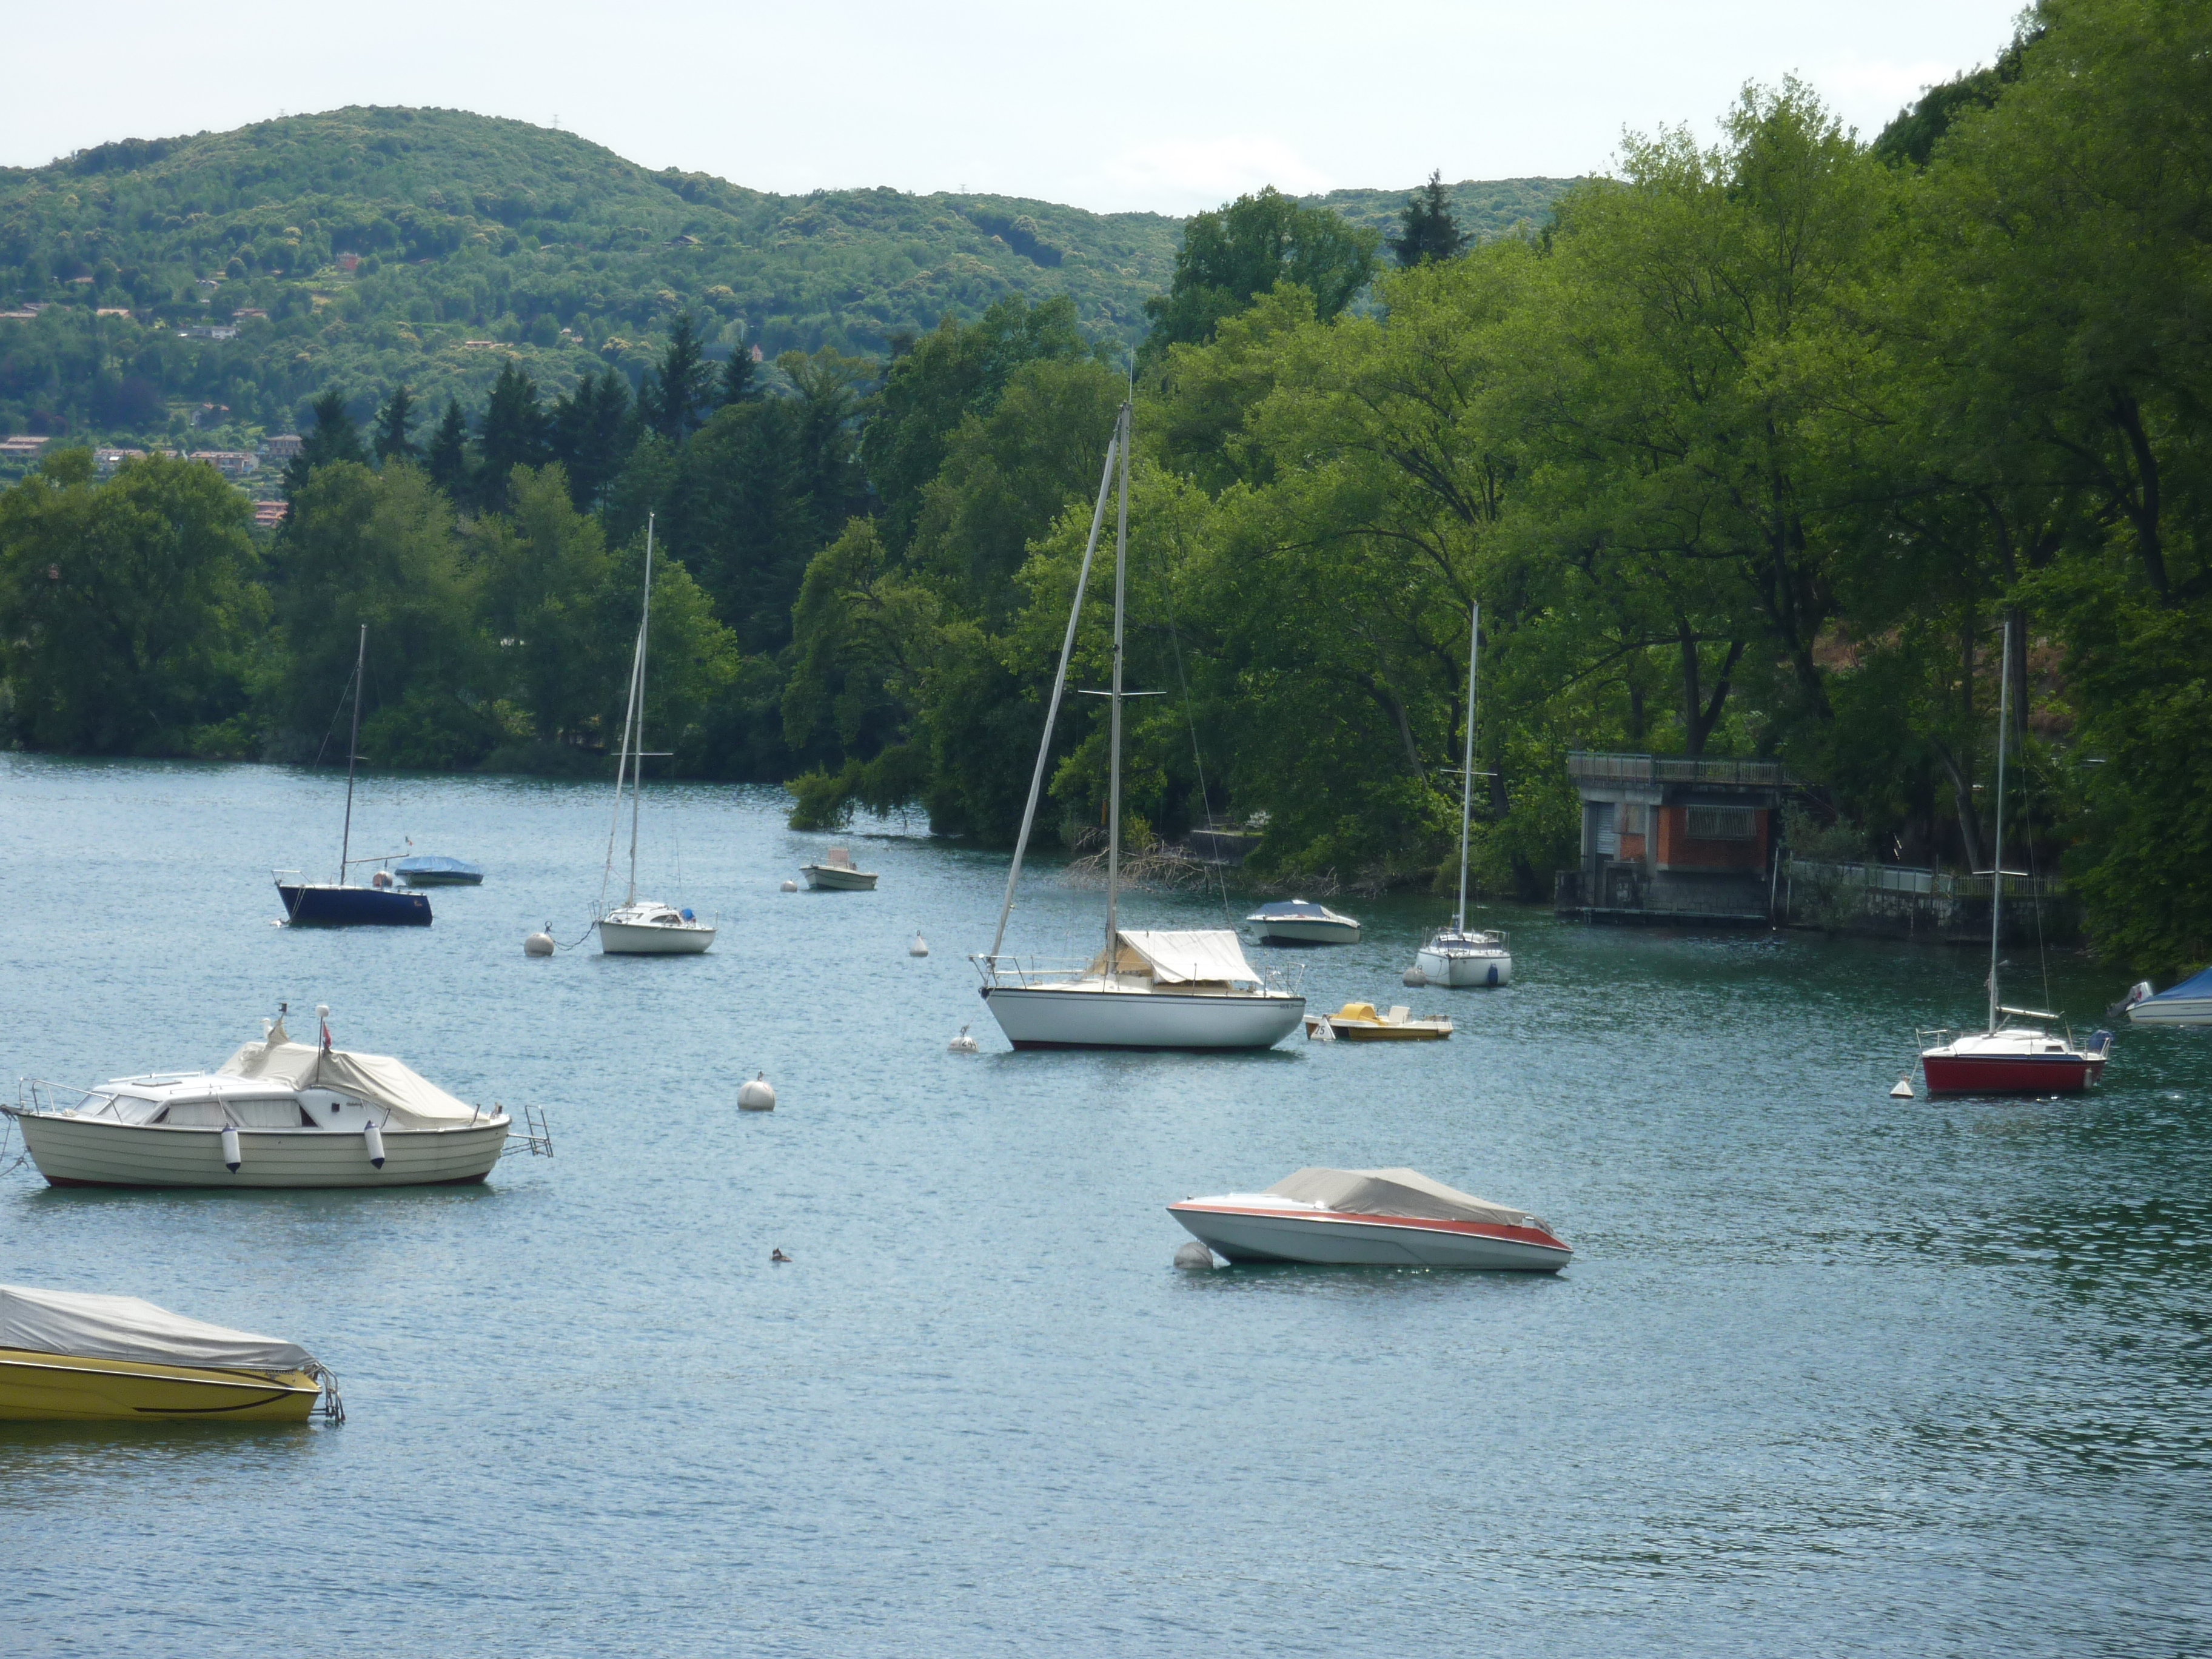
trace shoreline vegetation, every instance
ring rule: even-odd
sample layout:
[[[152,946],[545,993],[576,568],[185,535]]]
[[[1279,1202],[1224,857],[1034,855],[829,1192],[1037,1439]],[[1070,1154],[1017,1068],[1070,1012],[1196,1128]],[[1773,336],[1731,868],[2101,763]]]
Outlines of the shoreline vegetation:
[[[1563,186],[1516,224],[1470,223],[1441,179],[1400,199],[1389,225],[1265,191],[1164,231],[1149,295],[1003,283],[937,294],[933,326],[794,331],[756,353],[766,311],[672,283],[617,351],[570,349],[557,308],[451,374],[405,380],[373,352],[319,368],[273,533],[211,467],[155,455],[100,473],[89,451],[57,443],[0,500],[0,719],[7,742],[34,750],[311,760],[326,744],[361,623],[370,627],[362,750],[380,766],[597,775],[613,728],[648,514],[656,525],[656,654],[646,718],[681,775],[785,784],[798,828],[909,810],[948,836],[1012,838],[1115,409],[1134,385],[1128,681],[1158,692],[1127,716],[1125,839],[1153,848],[1207,822],[1258,825],[1249,879],[1433,886],[1455,857],[1468,605],[1483,605],[1475,868],[1483,891],[1540,901],[1580,836],[1570,748],[1778,758],[1802,785],[1790,840],[1808,859],[1986,869],[2000,639],[2014,617],[2019,698],[2005,846],[2069,883],[2100,956],[2157,975],[2212,957],[2212,362],[2202,180],[2211,174],[2212,16],[2169,0],[2044,0],[1990,66],[1932,89],[1869,143],[1843,130],[1807,86],[1748,89],[1710,148],[1677,129],[1625,141],[1615,175]],[[73,260],[102,283],[96,237],[0,176],[0,298],[51,299]],[[1071,848],[1102,822],[1105,732],[1096,699],[1067,700],[1044,819]],[[1104,683],[1111,562],[1086,603],[1071,683]],[[173,157],[116,155],[76,180],[122,201]],[[990,234],[1039,271],[1068,267],[1036,216]],[[228,253],[217,287],[276,281],[282,237]],[[340,331],[377,328],[360,291],[309,309]],[[0,331],[0,406],[14,408],[27,349]],[[646,270],[609,259],[605,287]]]

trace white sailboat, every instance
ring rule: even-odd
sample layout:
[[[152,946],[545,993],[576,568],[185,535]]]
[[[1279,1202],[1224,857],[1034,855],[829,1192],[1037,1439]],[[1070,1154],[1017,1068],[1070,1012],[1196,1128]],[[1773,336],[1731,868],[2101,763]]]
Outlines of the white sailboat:
[[[603,954],[653,955],[704,953],[714,941],[716,927],[699,921],[690,908],[637,896],[637,866],[642,751],[645,677],[648,646],[654,522],[649,514],[645,562],[644,601],[635,647],[619,761],[614,814],[596,924]],[[629,790],[632,821],[628,888],[623,903],[610,910],[605,904],[619,830],[625,781]]]
[[[1512,961],[1505,933],[1494,930],[1468,930],[1465,925],[1476,719],[1480,603],[1472,606],[1468,701],[1464,755],[1462,840],[1456,905],[1451,927],[1437,932],[1418,953],[1416,965],[1430,985],[1449,988],[1502,987],[1511,983]]]
[[[1132,932],[1118,926],[1122,706],[1123,682],[1131,406],[1124,403],[1109,451],[997,929],[989,953],[971,957],[983,979],[980,994],[1015,1048],[1255,1048],[1271,1047],[1300,1026],[1305,999],[1281,989],[1250,966],[1232,929]],[[1108,880],[1103,946],[1088,963],[1042,963],[1000,954],[1041,793],[1085,591],[1119,465],[1111,691]]]

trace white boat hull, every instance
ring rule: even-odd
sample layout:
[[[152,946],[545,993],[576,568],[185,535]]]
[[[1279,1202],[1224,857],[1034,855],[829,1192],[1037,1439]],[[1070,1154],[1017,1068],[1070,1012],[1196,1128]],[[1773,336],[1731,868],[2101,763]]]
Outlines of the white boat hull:
[[[1359,943],[1363,934],[1359,922],[1340,922],[1317,919],[1270,920],[1260,924],[1261,939],[1273,943],[1327,945],[1354,945]]]
[[[1270,1048],[1300,1026],[1305,1006],[1304,998],[1275,994],[1185,994],[1152,990],[1000,986],[985,988],[983,994],[1002,1031],[1016,1048],[1109,1048],[1170,1049],[1252,1049]]]
[[[603,920],[598,925],[603,954],[641,955],[701,954],[713,945],[718,930],[709,926],[625,923]]]
[[[2212,998],[2192,998],[2161,1004],[2154,999],[2138,1004],[2128,1011],[2130,1023],[2146,1025],[2160,1024],[2203,1025],[2212,1024]]]
[[[240,1169],[234,1174],[224,1164],[221,1129],[133,1124],[27,1112],[17,1118],[26,1148],[45,1179],[58,1186],[197,1187],[266,1188],[385,1187],[482,1182],[496,1163],[507,1140],[510,1122],[503,1115],[478,1125],[421,1130],[383,1129],[384,1167],[375,1168],[363,1135],[347,1131],[239,1129]]]
[[[1417,954],[1416,964],[1430,985],[1449,988],[1501,988],[1511,984],[1512,957],[1504,951],[1482,952],[1443,951],[1425,946]]]
[[[800,868],[811,888],[819,890],[869,891],[875,890],[879,872],[867,872],[833,866],[805,866]]]
[[[1174,1204],[1169,1210],[1191,1234],[1232,1261],[1282,1261],[1316,1265],[1412,1266],[1475,1270],[1556,1272],[1569,1262],[1571,1249],[1533,1230],[1468,1223],[1208,1208]]]

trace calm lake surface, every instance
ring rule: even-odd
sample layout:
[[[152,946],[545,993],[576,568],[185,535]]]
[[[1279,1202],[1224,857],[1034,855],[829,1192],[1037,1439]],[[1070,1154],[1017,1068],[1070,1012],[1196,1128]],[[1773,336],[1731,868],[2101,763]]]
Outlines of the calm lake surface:
[[[898,834],[793,835],[775,791],[670,785],[648,793],[646,892],[720,915],[721,939],[703,959],[525,958],[526,933],[582,933],[606,862],[610,789],[516,781],[374,777],[357,793],[354,847],[453,854],[486,866],[481,890],[437,890],[429,930],[280,929],[270,867],[335,864],[343,779],[270,769],[0,758],[0,1069],[68,1082],[221,1060],[286,1000],[302,1036],[325,1001],[339,1045],[396,1054],[464,1097],[545,1107],[557,1156],[507,1158],[483,1188],[286,1194],[49,1191],[27,1166],[0,1178],[0,1279],[143,1295],[182,1312],[301,1341],[337,1372],[351,1419],[337,1430],[0,1428],[0,1644],[10,1652],[721,1655],[725,1653],[2187,1654],[2212,1649],[2212,1033],[2124,1030],[2104,1088],[2075,1101],[1933,1103],[1887,1098],[1923,1025],[1975,1018],[1983,963],[1971,953],[1850,942],[1578,929],[1508,907],[1519,979],[1509,992],[1406,993],[1397,981],[1438,903],[1362,902],[1363,946],[1252,955],[1304,971],[1308,995],[1449,1010],[1459,1035],[1407,1049],[1304,1043],[1239,1057],[1011,1054],[978,1000],[965,952],[988,947],[1005,857]],[[1174,1270],[1176,1198],[1264,1186],[1304,1164],[1405,1165],[1547,1218],[1578,1253],[1559,1279],[1363,1270]],[[1054,955],[1091,949],[1102,901],[1046,867],[1028,887],[1008,942]],[[833,839],[884,874],[874,896],[777,890]],[[2054,957],[2049,994],[2086,1031],[2121,976]],[[1134,925],[1218,926],[1220,900],[1136,895]],[[736,1089],[759,1070],[778,1090],[775,1114],[738,1115]],[[2018,952],[2011,994],[2043,995],[2033,952]],[[985,1052],[945,1051],[971,1021]]]

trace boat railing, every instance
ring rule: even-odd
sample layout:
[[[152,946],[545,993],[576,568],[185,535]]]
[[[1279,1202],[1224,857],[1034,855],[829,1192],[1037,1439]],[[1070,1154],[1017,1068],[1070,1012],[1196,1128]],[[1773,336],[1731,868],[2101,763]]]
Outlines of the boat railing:
[[[1083,976],[1095,959],[1083,957],[1057,958],[977,953],[969,957],[987,985],[1024,987],[1063,983]]]
[[[76,1110],[88,1100],[107,1101],[113,1097],[112,1092],[36,1079],[19,1079],[18,1101],[13,1109],[0,1102],[0,1110],[12,1115],[58,1115],[65,1110]]]

